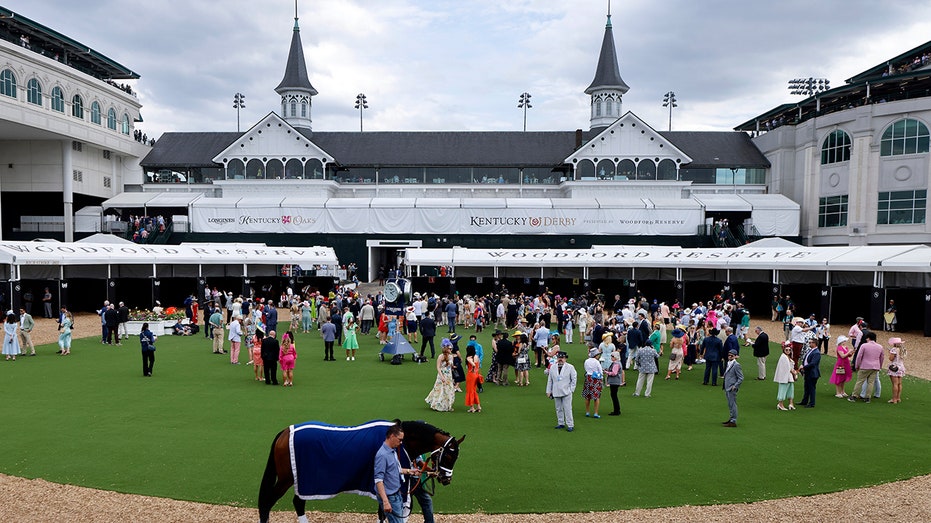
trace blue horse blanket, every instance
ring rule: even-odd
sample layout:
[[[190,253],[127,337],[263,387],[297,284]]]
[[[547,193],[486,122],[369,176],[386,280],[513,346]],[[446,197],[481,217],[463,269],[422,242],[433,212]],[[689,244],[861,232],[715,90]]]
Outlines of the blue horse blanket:
[[[378,450],[385,441],[387,428],[394,423],[384,420],[373,420],[358,426],[338,426],[317,422],[309,422],[290,426],[289,446],[295,494],[303,500],[329,499],[341,493],[351,493],[377,499],[374,483],[374,459]]]

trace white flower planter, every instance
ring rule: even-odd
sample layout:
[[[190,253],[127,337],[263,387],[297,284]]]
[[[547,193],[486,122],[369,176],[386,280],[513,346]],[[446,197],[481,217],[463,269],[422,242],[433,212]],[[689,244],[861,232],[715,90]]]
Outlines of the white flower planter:
[[[157,335],[161,335],[166,332],[166,328],[168,333],[170,333],[173,323],[164,321],[149,321],[149,330]],[[128,334],[131,336],[137,336],[141,333],[142,325],[147,322],[141,321],[128,321],[126,324]]]

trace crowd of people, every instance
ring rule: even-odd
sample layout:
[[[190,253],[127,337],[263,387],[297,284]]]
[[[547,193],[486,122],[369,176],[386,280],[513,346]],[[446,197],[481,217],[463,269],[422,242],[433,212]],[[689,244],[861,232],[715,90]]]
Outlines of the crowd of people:
[[[202,310],[194,293],[184,300],[185,321],[175,323],[174,335],[197,335],[202,311],[203,331],[215,354],[229,354],[231,364],[240,364],[241,348],[245,343],[245,364],[254,366],[254,380],[277,386],[279,369],[283,386],[293,386],[298,349],[294,333],[320,333],[324,361],[335,361],[335,346],[342,347],[347,363],[356,361],[360,337],[374,336],[384,345],[405,336],[422,364],[434,360],[437,372],[434,384],[424,401],[435,411],[453,411],[457,393],[463,393],[467,412],[483,412],[479,394],[485,383],[530,387],[533,368],[543,370],[547,395],[557,399],[557,428],[574,429],[570,403],[579,380],[586,417],[600,418],[601,395],[606,387],[610,390],[613,417],[621,414],[618,390],[626,386],[629,372],[637,372],[632,398],[650,398],[654,392],[654,378],[665,369],[665,380],[678,380],[697,365],[703,365],[702,385],[716,386],[722,378],[730,409],[726,426],[737,426],[737,393],[743,381],[740,348],[751,347],[759,381],[765,380],[771,337],[760,324],[751,332],[746,296],[722,291],[708,300],[685,305],[676,300],[668,302],[642,297],[608,299],[597,291],[569,297],[544,292],[537,295],[498,293],[479,296],[416,293],[401,315],[389,315],[381,292],[364,296],[349,287],[322,294],[307,287],[296,292],[286,287],[276,304],[270,289],[262,289],[268,297],[243,296],[204,286]],[[822,354],[828,354],[832,344],[837,358],[829,374],[838,398],[867,403],[881,394],[881,376],[889,377],[893,393],[889,403],[900,403],[906,351],[901,337],[890,338],[886,349],[877,342],[877,335],[861,317],[840,336],[833,337],[829,321],[811,314],[806,318],[796,315],[797,306],[789,296],[773,296],[771,320],[784,322],[784,339],[775,372],[777,410],[795,410],[795,381],[804,380],[801,406],[814,408]],[[35,351],[29,337],[36,324],[25,307],[18,314],[8,310],[3,353],[9,361]],[[126,327],[130,312],[124,303],[105,302],[99,313],[102,344],[119,345],[129,337]],[[140,337],[143,353],[143,374],[151,377],[157,336],[144,327]],[[70,354],[72,315],[63,307],[58,317],[61,355]],[[582,376],[569,361],[568,345],[583,344]],[[495,328],[487,354],[477,336],[486,326]],[[291,312],[287,325],[279,325],[278,308],[282,305]],[[462,355],[458,330],[472,331]],[[444,326],[447,331],[436,350],[435,337]],[[856,378],[852,391],[846,392],[846,383]]]

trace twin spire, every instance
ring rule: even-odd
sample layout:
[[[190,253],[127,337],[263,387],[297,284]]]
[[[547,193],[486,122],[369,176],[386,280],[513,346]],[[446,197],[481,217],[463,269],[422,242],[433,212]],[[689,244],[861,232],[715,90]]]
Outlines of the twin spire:
[[[607,20],[602,45],[593,81],[584,92],[591,96],[591,129],[607,127],[621,116],[621,97],[629,90],[629,86],[621,79],[611,21],[610,0],[608,0]],[[295,0],[295,12],[293,33],[284,77],[275,90],[281,97],[282,109],[282,117],[295,127],[311,128],[311,97],[319,94],[309,81],[299,30],[297,0]]]
[[[318,94],[317,90],[310,83],[305,62],[298,21],[297,0],[295,0],[295,12],[293,33],[285,72],[282,80],[275,90],[281,97],[282,116],[288,123],[295,127],[311,129],[311,97]]]
[[[584,93],[591,95],[591,112],[590,125],[591,129],[607,127],[621,116],[622,96],[629,91],[629,86],[621,79],[612,27],[609,0],[606,27],[594,79]]]

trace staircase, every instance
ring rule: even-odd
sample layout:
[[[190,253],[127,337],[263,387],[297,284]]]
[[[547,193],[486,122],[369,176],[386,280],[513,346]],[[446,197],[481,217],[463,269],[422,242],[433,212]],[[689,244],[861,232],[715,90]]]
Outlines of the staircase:
[[[375,282],[361,283],[356,287],[356,291],[363,296],[371,295],[375,295],[383,290],[383,286],[376,281]]]

